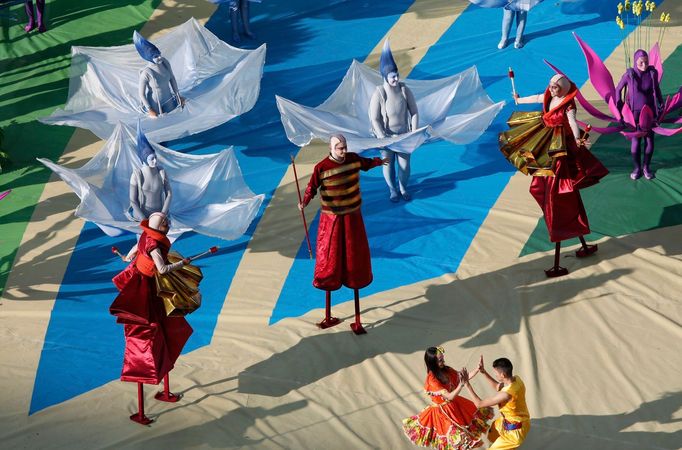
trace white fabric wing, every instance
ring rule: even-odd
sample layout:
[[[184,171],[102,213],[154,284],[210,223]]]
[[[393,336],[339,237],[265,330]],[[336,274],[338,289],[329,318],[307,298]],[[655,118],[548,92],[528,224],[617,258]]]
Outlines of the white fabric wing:
[[[169,237],[176,238],[184,232],[193,231],[210,236],[231,240],[238,238],[244,233],[258,212],[264,196],[253,194],[244,181],[236,157],[231,149],[208,155],[192,155],[175,152],[150,141],[156,152],[159,166],[165,170],[173,193],[170,207],[171,227]],[[75,214],[82,219],[96,223],[107,235],[114,236],[121,234],[121,230],[139,233],[139,223],[130,221],[126,215],[129,205],[129,185],[133,170],[142,166],[136,147],[136,132],[125,124],[119,124],[100,152],[79,169],[69,169],[42,158],[37,159],[56,173],[71,187],[81,200]]]
[[[282,97],[277,97],[277,103],[281,116],[281,120],[289,140],[297,146],[308,145],[313,138],[328,140],[331,134],[340,133],[346,137],[350,151],[357,152],[370,148],[387,147],[398,152],[411,153],[427,140],[444,139],[457,144],[471,143],[481,135],[504,106],[504,102],[493,103],[482,86],[475,66],[449,77],[435,80],[405,80],[405,84],[413,93],[418,106],[420,128],[405,134],[379,139],[374,136],[368,113],[371,96],[383,81],[380,73],[354,60],[351,66],[337,89],[325,102],[315,108],[303,106]]]
[[[139,55],[132,44],[114,47],[72,47],[69,94],[65,107],[42,119],[42,123],[74,126],[88,129],[102,139],[109,138],[119,121],[135,127],[139,118],[149,139],[160,142],[176,139],[212,128],[250,110],[258,99],[265,55],[265,44],[254,50],[244,50],[232,47],[222,41],[195,20],[191,19],[153,42],[171,64],[181,94],[186,100],[186,105],[153,119],[143,112],[138,94],[139,73],[147,63]]]

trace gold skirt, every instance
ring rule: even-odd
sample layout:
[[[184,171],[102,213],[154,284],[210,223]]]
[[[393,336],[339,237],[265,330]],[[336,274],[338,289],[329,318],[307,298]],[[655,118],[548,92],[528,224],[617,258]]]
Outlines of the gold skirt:
[[[199,285],[203,277],[201,269],[195,266],[188,264],[177,270],[166,274],[156,274],[155,276],[157,291],[157,296],[162,299],[167,316],[184,316],[193,312],[201,306],[201,294],[199,290]],[[168,256],[168,262],[173,263],[183,260],[182,256],[175,252],[170,252]]]
[[[543,113],[539,111],[532,112],[513,112],[507,122],[511,129],[499,134],[499,143],[501,152],[518,170],[527,175],[538,176],[555,176],[556,158],[567,155],[566,140],[563,127],[546,127],[542,119]]]

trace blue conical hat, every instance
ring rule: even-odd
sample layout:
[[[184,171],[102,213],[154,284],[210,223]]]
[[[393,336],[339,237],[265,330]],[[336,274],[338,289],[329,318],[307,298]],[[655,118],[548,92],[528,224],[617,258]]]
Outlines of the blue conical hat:
[[[380,73],[385,80],[389,73],[393,72],[398,73],[398,69],[392,54],[389,43],[388,38],[384,43],[384,44],[380,58]]]
[[[160,50],[153,44],[136,31],[134,31],[133,38],[133,42],[136,49],[142,58],[147,61],[152,62],[156,57],[161,56]]]
[[[137,132],[137,152],[139,156],[143,163],[146,163],[147,157],[151,154],[155,154],[155,152],[145,135],[142,131],[140,122],[138,119]]]

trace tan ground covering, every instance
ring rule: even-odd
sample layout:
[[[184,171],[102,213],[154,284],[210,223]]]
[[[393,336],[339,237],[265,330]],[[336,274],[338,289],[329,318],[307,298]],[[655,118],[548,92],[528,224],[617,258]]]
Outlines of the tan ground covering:
[[[370,334],[358,337],[350,333],[351,301],[334,309],[346,322],[332,330],[318,331],[313,324],[322,316],[320,310],[267,327],[267,321],[302,237],[296,210],[292,173],[287,173],[258,227],[241,264],[220,317],[211,345],[181,357],[171,375],[173,387],[185,397],[176,405],[154,402],[149,389],[147,414],[158,420],[149,428],[129,422],[126,416],[136,410],[134,385],[116,381],[27,417],[33,381],[53,301],[82,222],[69,214],[77,204],[62,182],[50,182],[26,234],[0,308],[0,393],[0,448],[279,448],[312,449],[412,448],[400,429],[401,419],[419,411],[428,403],[421,390],[425,375],[421,356],[426,346],[443,344],[449,365],[472,367],[481,352],[489,362],[501,355],[510,355],[528,390],[528,401],[533,419],[527,449],[676,449],[682,445],[681,311],[678,294],[682,292],[680,226],[601,241],[598,255],[586,259],[564,258],[571,275],[558,280],[546,280],[541,270],[551,264],[551,253],[517,257],[541,213],[527,192],[529,178],[514,176],[477,234],[458,272],[363,299],[363,318]],[[389,33],[404,77],[456,18],[465,2],[418,0]],[[102,145],[77,131],[63,159],[77,165]],[[185,20],[164,1],[144,32],[167,29]],[[305,179],[324,148],[311,146],[299,154],[299,176]],[[408,34],[411,20],[421,20],[433,34],[420,37]],[[205,20],[211,12],[209,2],[203,13],[193,8],[180,9]],[[474,381],[480,392],[490,393],[481,379]],[[621,62],[618,48],[607,63]],[[680,28],[669,30],[668,36],[679,36]],[[368,61],[375,61],[380,42]]]

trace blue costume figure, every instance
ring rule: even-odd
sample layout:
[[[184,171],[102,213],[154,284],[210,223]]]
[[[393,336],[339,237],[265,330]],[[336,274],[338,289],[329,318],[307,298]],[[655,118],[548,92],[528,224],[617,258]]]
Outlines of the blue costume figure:
[[[179,106],[184,106],[184,100],[180,95],[175,77],[170,64],[162,55],[158,48],[135,31],[133,37],[135,47],[141,57],[149,63],[140,73],[138,94],[144,111],[152,117],[156,117],[160,114],[171,112]]]
[[[515,18],[517,26],[514,47],[518,49],[524,46],[523,33],[525,29],[528,11],[543,0],[468,0],[474,4],[486,8],[497,8],[502,7],[504,10],[502,24],[502,34],[500,42],[498,44],[498,49],[506,48],[512,23]]]
[[[383,80],[383,84],[377,87],[370,101],[369,114],[375,136],[380,139],[409,132],[418,129],[418,110],[416,101],[410,89],[403,83],[399,79],[398,69],[391,52],[388,41],[385,41],[380,58],[380,70]],[[405,152],[399,152],[384,147],[381,151],[382,158],[388,160],[388,164],[383,166],[383,174],[389,189],[390,200],[395,202],[400,200],[395,186],[396,172],[395,164],[397,159],[398,171],[398,182],[400,194],[406,202],[411,198],[407,189],[410,172],[410,154]]]

